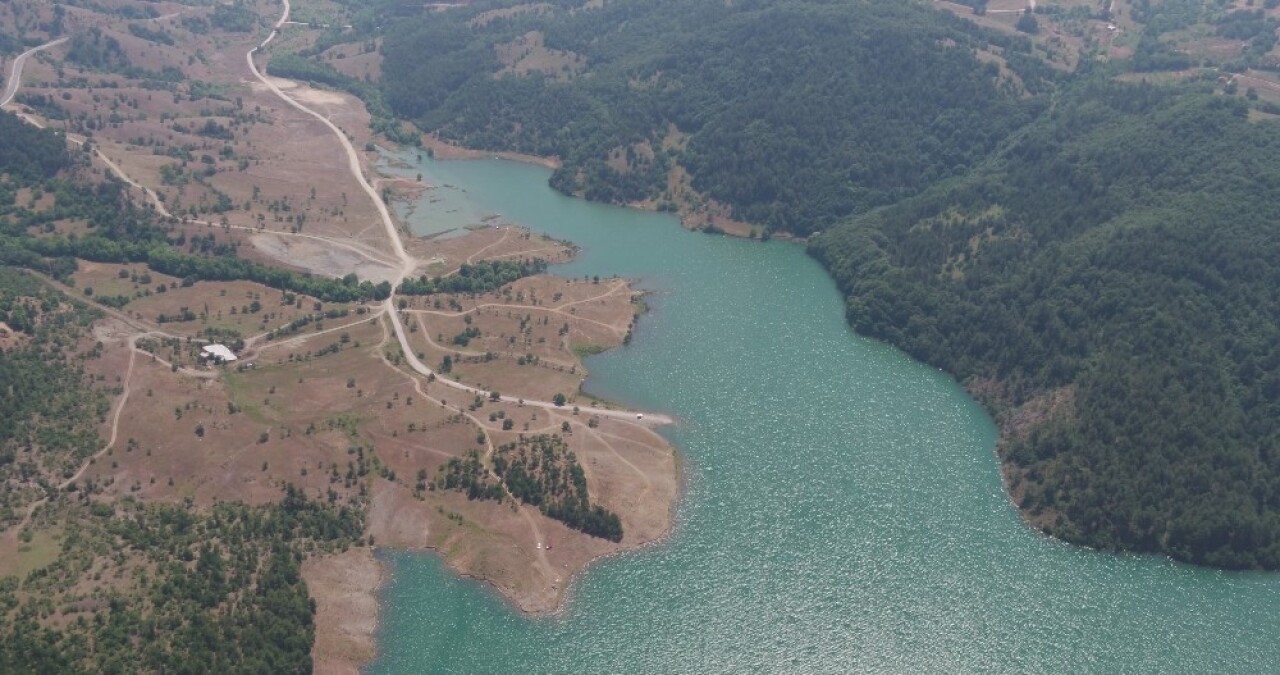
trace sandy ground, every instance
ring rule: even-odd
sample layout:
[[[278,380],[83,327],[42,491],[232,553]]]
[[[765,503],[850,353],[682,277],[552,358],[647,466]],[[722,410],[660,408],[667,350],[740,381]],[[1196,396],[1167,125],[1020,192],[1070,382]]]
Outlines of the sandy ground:
[[[338,277],[354,271],[362,280],[366,279],[376,283],[383,281],[395,281],[398,269],[361,253],[359,248],[346,248],[317,240],[293,237],[270,233],[256,234],[251,239],[254,247],[267,256],[283,263],[309,271],[318,276]]]

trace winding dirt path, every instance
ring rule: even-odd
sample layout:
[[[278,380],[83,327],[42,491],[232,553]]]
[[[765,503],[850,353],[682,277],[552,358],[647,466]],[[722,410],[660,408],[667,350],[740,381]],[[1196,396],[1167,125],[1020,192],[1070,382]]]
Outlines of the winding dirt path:
[[[361,316],[356,320],[335,327],[307,333],[301,333],[283,338],[276,342],[268,343],[255,348],[258,341],[262,340],[272,332],[288,325],[249,337],[245,341],[245,352],[260,353],[270,349],[288,345],[295,345],[317,336],[352,328],[367,322],[372,319],[381,318],[386,312],[380,309],[372,313]]]
[[[187,224],[195,224],[250,232],[316,240],[331,246],[345,249],[379,265],[392,267],[404,261],[403,249],[398,247],[399,237],[393,239],[397,247],[398,262],[390,260],[381,252],[356,242],[345,242],[337,239],[297,232],[275,231],[174,216],[167,208],[164,202],[154,190],[137,182],[99,148],[95,145],[94,154],[109,170],[129,186],[139,191],[145,196],[157,213],[166,218],[175,219]],[[11,103],[20,88],[22,71],[27,60],[38,52],[61,44],[70,38],[63,37],[29,49],[14,59],[4,92],[0,97],[0,108]],[[78,145],[83,145],[87,140],[68,133],[67,140]],[[31,118],[23,116],[25,120],[43,129],[43,124]],[[182,11],[153,19],[157,21],[178,16]],[[383,212],[385,207],[379,198],[376,202]],[[252,69],[253,64],[250,51],[250,65]],[[255,68],[255,74],[261,77]]]
[[[412,309],[400,310],[412,314],[451,317],[463,316],[484,309],[499,308],[512,309],[524,311],[537,311],[557,314],[570,319],[595,324],[617,334],[623,334],[627,330],[598,320],[578,316],[575,314],[563,311],[565,308],[583,304],[613,295],[619,290],[626,287],[625,282],[619,282],[608,291],[602,294],[576,301],[568,302],[560,305],[548,307],[502,303],[483,303],[466,310],[454,312],[440,310]]]
[[[0,95],[0,107],[7,105],[13,100],[20,86],[22,71],[28,58],[40,51],[59,45],[68,40],[68,37],[62,37],[27,50],[15,58],[12,64],[11,71],[3,95]]]
[[[449,318],[454,318],[474,313],[482,309],[502,308],[526,311],[540,311],[560,315],[570,319],[581,321],[598,325],[617,334],[624,334],[625,330],[601,321],[584,317],[580,317],[573,314],[561,311],[557,308],[498,303],[485,303],[460,312],[448,312],[440,310],[406,309],[401,311],[411,314],[439,316]]]
[[[278,34],[281,27],[287,23],[291,9],[290,0],[282,0],[283,12],[270,33],[260,45],[246,53],[246,62],[253,76],[269,90],[289,106],[319,121],[327,127],[340,142],[347,156],[349,170],[376,208],[386,230],[387,237],[393,248],[396,257],[401,263],[400,280],[412,273],[417,265],[416,261],[407,253],[391,215],[384,201],[364,175],[359,156],[346,133],[324,115],[306,106],[289,96],[259,70],[254,59],[254,55],[268,46]]]
[[[58,492],[64,491],[72,484],[82,477],[89,467],[99,458],[111,449],[118,439],[119,423],[122,412],[131,394],[131,383],[138,350],[137,341],[150,333],[141,333],[128,336],[128,345],[130,352],[128,365],[123,381],[122,393],[116,403],[111,419],[109,440],[98,451],[86,459],[74,474],[56,486]],[[29,504],[22,520],[10,529],[7,538],[16,546],[20,534],[29,524],[37,509],[51,498],[47,495]]]
[[[502,235],[498,240],[491,243],[472,253],[466,260],[468,264],[472,263],[474,259],[482,254],[486,251],[499,245],[506,241],[510,233],[510,228],[504,226]]]
[[[94,154],[109,170],[128,186],[141,192],[156,212],[163,217],[186,223],[263,234],[314,240],[330,246],[347,250],[375,264],[391,268],[401,263],[387,259],[384,253],[356,241],[349,241],[298,232],[278,231],[246,226],[216,223],[203,220],[176,216],[169,211],[164,202],[154,190],[137,182],[99,147],[95,145],[93,149]],[[20,86],[21,70],[27,58],[38,51],[60,44],[69,38],[64,37],[31,49],[16,58],[12,65],[11,74],[7,82],[4,96],[0,98],[0,107],[9,103],[16,94]],[[68,142],[83,146],[87,140],[72,134],[66,134]],[[24,120],[40,128],[46,126],[39,121],[24,115]]]
[[[430,395],[423,385],[422,379],[406,372],[388,359],[383,348],[389,337],[385,322],[379,322],[383,332],[383,338],[376,349],[384,365],[408,377],[417,394],[425,400],[457,413],[465,417],[484,433],[486,445],[484,459],[485,469],[491,472],[492,459],[495,449],[492,438],[492,431],[498,430],[486,425],[483,421],[461,406],[450,406],[445,402]],[[529,527],[533,540],[539,566],[546,578],[555,580],[556,587],[563,581],[547,557],[545,546],[546,539],[533,513],[534,507],[524,504],[512,494],[503,481],[496,476],[493,476]]]
[[[123,381],[123,388],[112,415],[109,438],[106,444],[96,453],[86,460],[76,472],[58,486],[58,490],[64,490],[70,485],[78,480],[95,461],[113,447],[118,438],[119,423],[122,412],[131,394],[131,382],[137,355],[140,351],[137,347],[137,341],[148,334],[136,334],[128,337],[129,361]]]
[[[250,232],[256,234],[263,234],[316,240],[331,246],[348,250],[372,262],[392,268],[398,263],[387,259],[383,253],[358,242],[341,240],[317,235],[295,232],[269,230],[246,226],[216,223],[209,221],[175,216],[167,210],[165,203],[153,189],[140,184],[133,179],[99,148],[94,147],[95,155],[115,174],[129,186],[143,192],[157,213],[164,217],[180,221],[186,224],[191,224]],[[68,136],[72,143],[83,144],[85,140]]]
[[[412,275],[418,266],[418,261],[409,255],[404,246],[398,229],[382,198],[365,177],[358,154],[347,135],[327,117],[292,98],[261,72],[254,60],[254,55],[268,46],[279,33],[280,28],[288,22],[291,9],[290,0],[282,0],[283,12],[270,33],[259,46],[246,53],[247,65],[256,79],[289,106],[316,119],[326,126],[338,140],[346,154],[351,173],[377,209],[388,239],[402,265],[392,286],[398,286],[403,279]],[[488,395],[484,391],[441,376],[423,363],[413,351],[400,315],[394,307],[394,295],[384,300],[384,308],[389,317],[406,361],[413,370],[424,376],[434,376],[444,385],[475,395]],[[611,418],[631,420],[653,425],[673,424],[674,420],[668,416],[657,414],[644,415],[630,411],[593,407],[578,407],[583,412]],[[505,402],[522,402],[527,405],[553,410],[564,409],[549,401],[521,399],[504,395],[500,398]]]

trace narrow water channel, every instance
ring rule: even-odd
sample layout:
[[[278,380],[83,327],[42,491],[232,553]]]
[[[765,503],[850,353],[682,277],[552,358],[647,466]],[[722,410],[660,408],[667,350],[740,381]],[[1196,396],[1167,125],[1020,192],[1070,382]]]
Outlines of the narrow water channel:
[[[674,414],[682,424],[666,432],[683,457],[688,486],[671,540],[661,547],[600,563],[578,579],[563,615],[533,620],[518,615],[487,587],[455,577],[431,554],[389,553],[394,574],[384,590],[375,673],[994,672],[1269,672],[1280,665],[1280,576],[1205,570],[1150,557],[1120,556],[1077,549],[1048,539],[1025,527],[1002,491],[993,454],[994,428],[982,410],[949,378],[885,346],[853,335],[842,320],[842,301],[825,272],[797,246],[779,242],[763,244],[686,232],[672,218],[572,200],[550,190],[544,168],[494,160],[441,162],[409,155],[403,173],[442,187],[426,194],[411,216],[422,234],[464,225],[491,214],[579,244],[583,253],[557,274],[633,277],[653,293],[632,345],[591,359],[588,389],[615,401]]]

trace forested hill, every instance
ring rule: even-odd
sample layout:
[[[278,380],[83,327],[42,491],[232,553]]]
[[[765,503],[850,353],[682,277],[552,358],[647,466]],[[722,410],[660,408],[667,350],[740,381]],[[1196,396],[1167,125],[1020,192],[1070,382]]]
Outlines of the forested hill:
[[[992,34],[924,2],[611,0],[602,4],[557,0],[533,5],[482,3],[447,13],[398,16],[384,42],[384,100],[425,129],[470,146],[559,155],[565,164],[552,180],[562,190],[611,201],[671,200],[674,181],[686,172],[698,193],[731,206],[735,216],[761,227],[819,234],[810,246],[848,295],[848,318],[855,328],[954,374],[996,414],[1010,492],[1032,523],[1061,538],[1097,547],[1165,553],[1181,560],[1229,568],[1280,567],[1280,200],[1280,103],[1229,74],[1248,68],[1280,68],[1274,38],[1280,15],[1273,3],[1246,12],[1205,0],[1137,4],[1122,17],[1048,5],[1022,24],[1056,11],[1052,30],[1087,38],[1073,73],[1050,76],[1038,47],[1021,36]],[[1220,68],[1186,73],[1163,86],[1116,81],[1194,64]],[[1230,63],[1196,39],[1233,40]]]
[[[674,209],[668,179],[675,164],[687,169],[697,192],[731,206],[735,217],[767,228],[802,233],[818,230],[841,218],[908,196],[940,179],[957,174],[981,159],[1011,130],[1026,122],[1035,103],[1020,94],[1044,88],[1047,67],[1027,55],[1032,47],[1026,38],[995,35],[920,2],[873,2],[869,0],[746,0],[730,3],[695,0],[615,0],[585,12],[578,1],[558,0],[512,12],[492,12],[490,4],[412,18],[379,18],[391,26],[384,42],[384,99],[402,116],[467,146],[560,156],[564,164],[551,181],[559,189],[598,200],[624,202],[654,199]],[[997,62],[1008,64],[1003,80]]]
[[[995,409],[1008,437],[1002,447],[1015,497],[1036,523],[1055,536],[1094,546],[1162,552],[1183,560],[1229,568],[1280,567],[1280,270],[1280,125],[1249,123],[1244,103],[1211,92],[1103,82],[1082,83],[977,172],[822,234],[811,246],[848,295],[848,317],[855,328],[952,372]]]

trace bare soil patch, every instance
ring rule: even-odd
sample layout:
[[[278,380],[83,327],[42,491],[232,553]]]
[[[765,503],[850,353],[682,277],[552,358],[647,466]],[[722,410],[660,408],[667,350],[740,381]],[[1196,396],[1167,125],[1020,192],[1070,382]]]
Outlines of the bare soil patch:
[[[466,148],[445,141],[432,134],[425,134],[422,138],[422,145],[432,152],[434,157],[441,159],[472,159],[497,158],[534,164],[553,169],[560,168],[560,159],[553,157],[544,157],[512,152],[498,152],[478,150]]]
[[[381,77],[382,56],[380,51],[381,37],[370,42],[357,44],[353,43],[338,45],[326,50],[321,57],[329,65],[339,72],[354,78],[364,81],[377,82]]]
[[[360,672],[360,666],[374,658],[376,645],[374,639],[378,613],[377,592],[384,579],[382,566],[369,549],[361,548],[332,556],[308,559],[302,566],[302,575],[316,604],[316,637],[312,652],[315,673],[326,675],[354,675]]]
[[[21,342],[21,334],[14,330],[4,322],[0,322],[0,350],[6,350],[13,347]]]
[[[353,271],[361,278],[376,283],[395,280],[398,270],[382,261],[388,258],[379,251],[371,250],[355,240],[348,246],[316,239],[296,237],[271,233],[262,233],[251,237],[252,244],[265,258],[310,272],[318,276],[336,278]]]
[[[570,80],[586,68],[586,58],[576,53],[546,47],[545,37],[540,31],[531,31],[509,42],[495,46],[498,61],[505,66],[495,77],[513,74],[519,76],[534,74],[541,74],[561,80]]]

